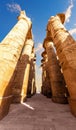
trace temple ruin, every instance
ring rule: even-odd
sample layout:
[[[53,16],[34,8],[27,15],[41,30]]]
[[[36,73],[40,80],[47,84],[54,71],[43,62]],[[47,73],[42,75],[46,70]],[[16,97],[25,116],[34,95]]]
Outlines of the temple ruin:
[[[32,96],[36,93],[36,80],[35,75],[36,71],[35,67],[36,63],[36,56],[35,52],[34,41],[32,31],[32,24],[31,19],[26,16],[25,11],[21,11],[18,20],[17,24],[13,27],[6,37],[4,38],[0,44],[0,119],[1,119],[8,114],[10,106],[13,103],[21,103],[26,102],[26,99]],[[63,24],[65,20],[65,15],[63,14],[57,14],[56,16],[52,16],[48,21],[46,32],[46,36],[43,40],[43,46],[44,50],[41,55],[42,57],[41,63],[42,73],[42,79],[41,94],[51,99],[54,103],[65,104],[69,103],[70,109],[73,115],[76,116],[76,76],[75,78],[76,72],[76,42],[64,26]]]

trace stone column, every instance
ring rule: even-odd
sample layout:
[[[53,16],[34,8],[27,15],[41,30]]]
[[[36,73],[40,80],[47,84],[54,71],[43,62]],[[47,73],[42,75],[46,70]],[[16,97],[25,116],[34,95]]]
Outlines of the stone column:
[[[70,95],[69,102],[71,108],[71,112],[76,116],[76,48],[75,50],[76,46],[76,42],[65,28],[63,25],[65,19],[65,15],[63,14],[58,14],[58,15],[51,17],[48,23],[47,30],[48,31],[50,32],[50,36],[51,36],[54,42],[57,52],[60,62],[60,64],[62,68],[64,76],[68,89]]]
[[[43,70],[42,75],[42,84],[43,82],[42,89],[43,91],[45,96],[50,97],[51,97],[52,93],[51,92],[51,84],[50,83],[48,70],[47,67],[48,69],[47,56],[47,55],[45,51],[42,53],[43,59],[41,60],[42,64],[42,72]]]
[[[47,94],[46,82],[45,77],[46,79],[46,74],[45,63],[42,63],[41,67],[42,67],[42,84],[41,89],[41,93],[46,96]],[[42,60],[40,61],[42,62]]]
[[[13,87],[14,85],[13,92],[14,97],[13,102],[18,102],[16,103],[24,102],[25,101],[27,96],[28,82],[29,78],[30,66],[30,57],[32,50],[32,46],[33,48],[34,43],[32,39],[27,39],[25,43],[25,45],[22,52],[19,63],[17,67],[17,71],[15,77]]]
[[[30,63],[30,72],[29,77],[28,88],[27,97],[30,97],[36,93],[36,89],[35,76],[35,63],[36,59],[34,51],[32,51],[31,56],[30,60],[31,58]]]
[[[27,98],[29,98],[33,95],[31,95],[32,85],[32,75],[33,77],[32,72],[32,60],[30,56],[30,68],[29,72],[30,70],[29,75],[28,85],[27,92]],[[31,54],[32,56],[32,53]]]
[[[31,26],[31,22],[29,18],[26,17],[28,16],[26,16],[24,11],[21,11],[21,13],[19,17],[18,18],[19,21],[18,22],[8,34],[3,40],[0,45],[0,119],[8,113],[9,108],[12,96],[12,94],[11,89],[12,91],[11,85],[12,79],[15,69],[18,60],[22,49],[26,38],[27,33]]]
[[[50,98],[52,97],[52,90],[51,86],[50,77],[48,69],[49,65],[48,67],[49,64],[47,60],[46,65],[46,80],[47,92],[47,97]]]
[[[31,60],[32,68],[31,73],[32,73],[31,77],[32,75],[32,84],[31,95],[34,95],[36,93],[36,89],[35,76],[36,63],[36,59],[35,54],[33,49],[33,52],[31,56]]]
[[[55,51],[52,40],[48,38],[47,37],[44,41],[43,46],[46,50],[48,58],[48,70],[51,83],[52,95],[52,100],[57,103],[67,103],[67,97],[65,97],[66,93],[66,91],[65,82],[62,74],[60,68],[59,63],[57,59]]]

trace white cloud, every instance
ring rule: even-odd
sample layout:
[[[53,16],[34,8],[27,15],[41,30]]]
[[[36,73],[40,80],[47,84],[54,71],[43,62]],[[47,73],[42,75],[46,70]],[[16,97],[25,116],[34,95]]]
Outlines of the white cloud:
[[[70,18],[72,14],[72,9],[74,5],[73,4],[73,0],[70,0],[70,4],[65,12],[65,23],[66,23],[70,22]]]
[[[69,32],[71,35],[76,34],[76,28],[69,30]]]
[[[38,45],[36,49],[35,47],[35,52],[38,52],[43,50],[43,48],[42,43],[38,43]]]
[[[76,26],[76,23],[73,25]]]
[[[14,3],[8,4],[10,3],[6,4],[7,8],[10,12],[14,12],[18,13],[22,10],[21,9],[20,5],[16,3]]]

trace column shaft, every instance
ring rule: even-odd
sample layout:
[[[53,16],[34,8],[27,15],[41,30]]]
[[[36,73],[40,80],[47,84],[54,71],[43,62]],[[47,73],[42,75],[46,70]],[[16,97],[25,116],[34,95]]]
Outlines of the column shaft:
[[[53,44],[53,43],[50,39],[50,42],[47,37],[44,41],[45,41],[43,45],[45,46],[48,57],[48,70],[51,83],[52,93],[52,99],[54,102],[61,103],[67,103],[67,97],[65,97],[66,93],[66,91],[65,82],[62,74],[60,68],[59,63],[57,59]]]
[[[46,72],[45,65],[43,63],[42,70],[42,94],[46,96],[47,96],[47,92],[46,79]]]
[[[31,58],[30,63],[30,69],[29,78],[28,87],[28,91],[27,96],[30,97],[36,93],[36,89],[35,78],[35,59],[36,61],[34,52],[31,53],[31,57],[30,60]]]
[[[49,21],[48,25],[48,29],[46,30],[50,31],[51,36],[53,40],[56,47],[57,52],[60,62],[63,72],[64,76],[68,89],[70,96],[69,101],[71,108],[72,113],[76,116],[76,43],[75,41],[69,33],[62,24],[64,22],[65,16],[64,14],[60,14],[56,15],[57,16],[51,18]],[[56,26],[59,25],[58,27]]]
[[[43,58],[41,61],[42,63],[42,71],[43,69],[42,75],[43,79],[42,77],[42,84],[43,82],[42,89],[43,91],[45,96],[50,97],[51,97],[52,93],[51,92],[51,85],[49,77],[48,67],[47,56],[46,52],[45,50],[42,54]]]
[[[31,22],[30,19],[27,18],[24,12],[25,11],[21,11],[21,13],[19,17],[18,18],[19,21],[18,22],[14,27],[3,40],[0,45],[0,119],[8,113],[9,107],[11,101],[12,95],[12,90],[11,85],[12,79],[15,69],[18,60],[22,49],[25,41],[26,36],[28,31],[31,26]]]
[[[28,39],[27,41],[26,39],[25,45],[22,52],[19,62],[18,66],[17,67],[16,78],[15,76],[13,87],[13,93],[14,97],[13,102],[21,102],[25,101],[27,96],[28,82],[29,78],[30,64],[30,57],[32,50],[33,45],[34,43],[32,39]]]

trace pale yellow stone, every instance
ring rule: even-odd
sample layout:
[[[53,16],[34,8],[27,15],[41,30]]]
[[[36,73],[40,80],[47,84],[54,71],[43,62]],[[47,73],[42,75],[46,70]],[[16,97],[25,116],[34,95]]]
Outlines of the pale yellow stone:
[[[0,96],[3,97],[0,105],[0,116],[2,113],[2,116],[1,117],[6,114],[5,108],[6,110],[6,105],[9,106],[10,106],[9,102],[9,98],[7,98],[7,104],[5,103],[4,98],[10,96],[12,91],[11,84],[13,79],[13,75],[17,64],[17,62],[20,56],[22,49],[24,45],[25,40],[28,32],[31,26],[31,22],[29,18],[25,15],[24,11],[21,11],[21,13],[19,17],[18,16],[19,21],[17,23],[8,34],[3,40],[0,45]],[[8,113],[9,108],[7,111]]]
[[[58,14],[58,15],[55,16],[51,18],[50,19],[47,26],[47,32],[50,32],[50,36],[52,39],[56,48],[58,57],[59,57],[59,59],[62,69],[63,73],[68,89],[70,96],[69,100],[71,108],[72,113],[76,116],[76,42],[70,34],[66,29],[63,24],[64,15],[62,13],[62,16]],[[59,25],[58,27],[56,26]]]
[[[23,50],[21,54],[21,56],[18,63],[16,72],[16,76],[14,80],[12,85],[13,87],[13,93],[14,97],[13,102],[21,102],[25,101],[25,100],[27,96],[28,83],[29,79],[30,65],[30,58],[32,51],[32,50],[34,43],[32,39],[27,39],[25,42],[25,44]]]

